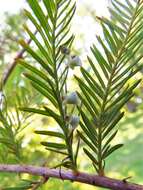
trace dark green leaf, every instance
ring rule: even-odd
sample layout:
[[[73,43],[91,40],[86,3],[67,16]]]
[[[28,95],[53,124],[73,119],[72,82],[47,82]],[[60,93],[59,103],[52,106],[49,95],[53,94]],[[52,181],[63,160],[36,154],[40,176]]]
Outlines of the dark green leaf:
[[[116,145],[111,148],[103,155],[103,159],[105,159],[107,157],[112,153],[123,146],[123,144],[118,144]]]
[[[58,150],[50,148],[46,148],[46,150],[60,154],[64,155],[68,155],[68,153]]]
[[[65,139],[64,135],[62,133],[51,131],[35,131],[36,134],[46,135],[60,138]]]
[[[67,149],[66,145],[64,144],[55,143],[47,142],[41,142],[41,144],[45,146],[50,148],[61,149]]]
[[[83,148],[83,149],[85,153],[89,158],[91,160],[93,160],[91,161],[97,165],[98,165],[98,162],[94,156],[85,148]]]
[[[95,74],[95,75],[99,81],[103,89],[106,88],[103,80],[101,77],[99,72],[96,68],[91,59],[88,57],[88,62],[89,60],[90,65],[92,68]]]
[[[88,145],[89,148],[97,154],[97,150],[95,146],[90,142],[89,141],[82,133],[78,131],[78,133],[80,137],[85,143],[87,145]]]
[[[40,23],[45,32],[47,36],[49,41],[53,40],[51,38],[51,37],[50,33],[52,29],[51,28],[49,24],[48,25],[48,20],[45,15],[37,0],[28,0],[27,3],[28,1],[29,5],[31,8],[33,12],[37,18],[37,19]]]

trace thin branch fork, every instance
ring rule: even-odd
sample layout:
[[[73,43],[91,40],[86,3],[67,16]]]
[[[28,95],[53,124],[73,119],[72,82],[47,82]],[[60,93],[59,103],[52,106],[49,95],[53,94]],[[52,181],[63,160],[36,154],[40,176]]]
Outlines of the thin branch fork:
[[[14,60],[8,68],[7,67],[4,73],[2,82],[2,86],[4,86],[8,80],[8,79],[12,73],[16,66],[16,60],[20,58],[22,58],[23,54],[25,53],[25,49],[22,49],[17,55],[14,59]],[[28,40],[30,41],[32,40]],[[29,43],[31,42],[27,42]]]
[[[15,57],[13,62],[10,64],[9,68],[6,68],[6,71],[5,69],[2,81],[2,86],[5,86],[10,76],[15,68],[17,64],[16,63],[17,59],[22,58],[24,53],[25,53],[25,49],[22,49],[21,51],[17,53],[16,57]],[[32,41],[30,38],[27,42],[27,44],[30,44]],[[36,35],[38,31],[36,30],[34,33],[34,35]]]
[[[81,172],[75,172],[67,170],[66,171],[64,170],[59,171],[59,169],[50,169],[45,167],[41,167],[29,165],[12,165],[0,164],[0,172],[4,172],[21,173],[25,173],[33,175],[43,176],[61,179],[62,180],[69,180],[73,182],[78,182],[100,187],[117,190],[143,190],[143,185],[141,185],[130,183],[124,180],[119,180],[106,177],[102,177]]]

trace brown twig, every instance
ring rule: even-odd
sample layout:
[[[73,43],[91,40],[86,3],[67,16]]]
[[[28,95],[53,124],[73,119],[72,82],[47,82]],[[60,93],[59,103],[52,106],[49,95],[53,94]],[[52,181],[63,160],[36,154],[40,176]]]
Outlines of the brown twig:
[[[35,190],[39,188],[40,186],[45,184],[49,179],[49,177],[43,176],[40,181],[41,182],[39,182],[33,186],[31,190]]]
[[[70,181],[83,183],[95,186],[117,190],[143,190],[143,185],[140,185],[126,182],[126,184],[123,180],[119,180],[106,177],[102,177],[95,175],[88,174],[86,173],[78,172],[78,174],[73,172],[74,171],[67,171],[61,170],[61,174],[63,179],[66,180],[70,180]],[[29,165],[12,165],[0,164],[0,172],[8,172],[23,173],[27,173],[33,175],[43,176],[56,178],[61,179],[58,169],[50,169],[45,167],[41,167]]]
[[[37,190],[38,188],[46,183],[47,183],[47,182],[49,179],[50,178],[46,176],[42,176],[40,181],[34,185],[33,186],[31,190]],[[46,161],[42,166],[42,167],[46,167]]]
[[[16,65],[16,60],[23,57],[24,52],[25,54],[25,49],[22,49],[16,56],[14,59],[14,61],[10,64],[9,68],[6,68],[5,72],[4,70],[4,74],[2,80],[2,87],[5,86],[5,85],[7,82],[10,76],[15,68],[17,64]],[[30,38],[27,42],[27,44],[30,44],[32,41]],[[37,33],[37,31],[35,31],[34,34],[35,36]]]

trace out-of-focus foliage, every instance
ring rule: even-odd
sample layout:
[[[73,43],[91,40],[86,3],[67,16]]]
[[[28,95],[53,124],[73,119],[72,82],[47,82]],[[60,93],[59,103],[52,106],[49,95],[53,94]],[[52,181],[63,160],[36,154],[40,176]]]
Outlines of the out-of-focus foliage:
[[[1,68],[3,66],[1,65],[8,64],[10,60],[10,57],[16,53],[19,49],[19,47],[17,45],[17,41],[20,36],[22,36],[22,25],[24,21],[25,23],[25,18],[23,17],[19,14],[13,14],[5,13],[4,15],[5,21],[4,19],[4,23],[0,29],[0,64]]]
[[[5,13],[5,21],[4,25],[0,28],[0,79],[2,82],[2,79],[5,74],[13,61],[14,58],[19,50],[19,46],[17,46],[17,40],[21,35],[22,37],[22,23],[26,21],[25,20],[20,14],[9,15],[11,14]],[[9,91],[8,94],[12,94],[11,93],[17,84],[20,83],[20,75],[21,71],[20,68],[16,68],[9,81],[8,80],[8,84],[5,90]],[[13,77],[14,76],[16,77]]]

